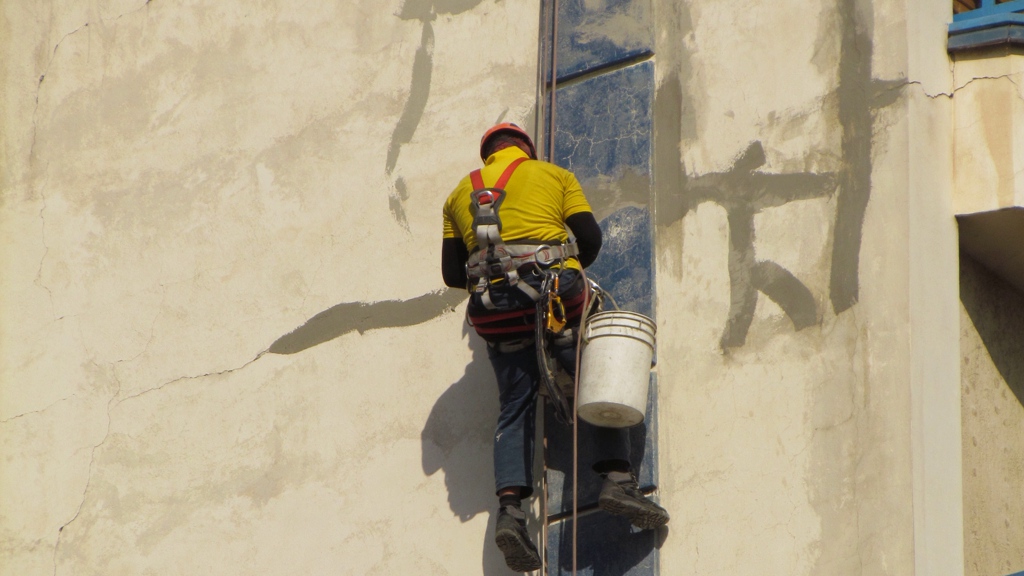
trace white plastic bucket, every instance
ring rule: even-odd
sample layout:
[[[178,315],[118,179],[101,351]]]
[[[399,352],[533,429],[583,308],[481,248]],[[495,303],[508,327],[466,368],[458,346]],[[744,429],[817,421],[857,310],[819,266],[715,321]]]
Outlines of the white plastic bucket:
[[[580,388],[577,408],[579,417],[594,425],[617,428],[629,427],[641,423],[645,418],[652,361],[655,343],[656,323],[651,319],[641,314],[625,311],[608,311],[592,315],[586,322],[581,363]]]

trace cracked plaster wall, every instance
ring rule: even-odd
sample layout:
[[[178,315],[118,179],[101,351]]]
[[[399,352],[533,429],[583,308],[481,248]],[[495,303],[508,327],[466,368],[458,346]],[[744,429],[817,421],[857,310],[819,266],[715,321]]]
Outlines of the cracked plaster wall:
[[[3,98],[0,314],[0,532],[1,574],[265,573],[506,573],[490,542],[490,436],[496,403],[482,349],[460,332],[459,295],[437,289],[438,207],[458,176],[474,167],[479,131],[500,118],[533,126],[538,4],[476,0],[395,0],[379,3],[28,2],[2,4]],[[665,574],[924,574],[958,554],[945,529],[956,524],[957,505],[926,520],[938,496],[960,490],[940,469],[960,463],[934,446],[945,441],[950,399],[932,397],[923,382],[960,383],[948,333],[959,325],[952,222],[951,97],[991,82],[1007,88],[1015,78],[953,81],[943,47],[947,6],[918,0],[834,0],[822,2],[654,2],[657,80],[655,161],[661,460],[660,497],[675,516],[660,556]],[[750,181],[774,182],[761,197]],[[444,540],[417,538],[424,528]]]
[[[999,48],[957,55],[954,59],[954,153],[957,161],[955,175],[955,209],[958,215],[1015,207],[1024,207],[1024,53],[1019,49]]]
[[[826,2],[693,2],[655,3],[657,76],[656,135],[657,306],[659,322],[659,389],[660,495],[675,518],[661,552],[662,574],[956,574],[963,566],[960,505],[948,495],[960,495],[956,234],[951,205],[951,71],[945,48],[946,5],[912,1],[833,0]]]
[[[482,361],[460,328],[459,295],[438,289],[439,205],[460,177],[477,165],[477,135],[500,117],[530,126],[536,80],[537,2],[395,0],[388,2],[15,1],[1,4],[0,41],[3,69],[0,213],[0,557],[0,574],[12,575],[180,573],[236,574],[333,573],[501,573],[500,560],[487,546],[491,412],[469,419],[470,406],[497,404],[468,386],[455,386]],[[422,435],[437,398],[447,398],[444,425],[468,431],[448,440]],[[421,539],[422,530],[446,536],[441,542]]]

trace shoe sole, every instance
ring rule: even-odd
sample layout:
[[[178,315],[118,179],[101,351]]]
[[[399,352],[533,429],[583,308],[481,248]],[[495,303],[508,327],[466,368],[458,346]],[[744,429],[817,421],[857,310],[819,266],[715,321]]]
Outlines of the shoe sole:
[[[669,517],[667,513],[645,507],[631,500],[622,500],[611,497],[602,497],[598,503],[600,508],[610,513],[625,517],[630,521],[632,525],[642,530],[652,530],[660,527],[668,523]]]
[[[509,568],[517,572],[531,572],[541,568],[541,563],[538,555],[524,541],[519,534],[512,530],[501,530],[496,533],[495,538],[496,545],[503,554]]]

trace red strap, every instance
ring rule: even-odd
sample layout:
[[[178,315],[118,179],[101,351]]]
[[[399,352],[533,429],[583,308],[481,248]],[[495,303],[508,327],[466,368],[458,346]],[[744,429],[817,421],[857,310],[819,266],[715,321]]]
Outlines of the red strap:
[[[527,160],[527,158],[520,157],[515,159],[504,171],[495,185],[494,188],[504,189],[505,186],[515,170],[521,163]]]
[[[470,315],[469,318],[473,325],[486,324],[524,316],[531,316],[535,315],[535,308],[531,307],[512,311],[477,315]]]
[[[497,328],[488,327],[485,325],[521,317],[533,317],[536,313],[533,307],[503,312],[487,313],[469,316],[470,321],[480,333],[498,333],[511,332],[521,328],[534,326],[532,320],[527,324]],[[572,319],[582,315],[582,305],[586,294],[582,290],[579,294],[563,301],[563,305],[567,311],[567,318]]]
[[[578,294],[571,298],[563,300],[563,306],[567,308],[574,307],[579,305],[583,302],[586,295],[587,287]]]
[[[473,326],[476,332],[481,335],[504,334],[508,334],[520,332],[525,333],[532,333],[535,329],[535,324],[530,322],[529,324],[501,327],[492,327]]]
[[[472,185],[474,190],[480,190],[486,187],[484,184],[481,174],[481,170],[478,169],[471,172],[470,176]]]
[[[517,167],[529,158],[520,157],[513,160],[500,176],[493,188],[503,189]],[[481,170],[477,169],[470,173],[471,182],[474,190],[480,190],[486,188],[481,174]]]

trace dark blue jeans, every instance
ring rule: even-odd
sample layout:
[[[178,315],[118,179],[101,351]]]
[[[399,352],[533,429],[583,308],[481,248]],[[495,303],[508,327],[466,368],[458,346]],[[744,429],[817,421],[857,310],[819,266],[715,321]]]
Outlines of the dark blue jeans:
[[[530,345],[513,352],[501,352],[494,346],[488,346],[488,354],[499,386],[500,412],[494,439],[494,459],[496,491],[509,487],[521,487],[521,496],[525,498],[533,493],[533,467],[536,408],[540,381],[535,345]],[[581,442],[589,436],[597,447],[594,464],[610,461],[629,461],[629,429],[596,427],[580,419],[578,435]],[[572,343],[554,348],[554,354],[557,361],[571,376],[575,376],[575,362],[576,346],[574,338]]]

